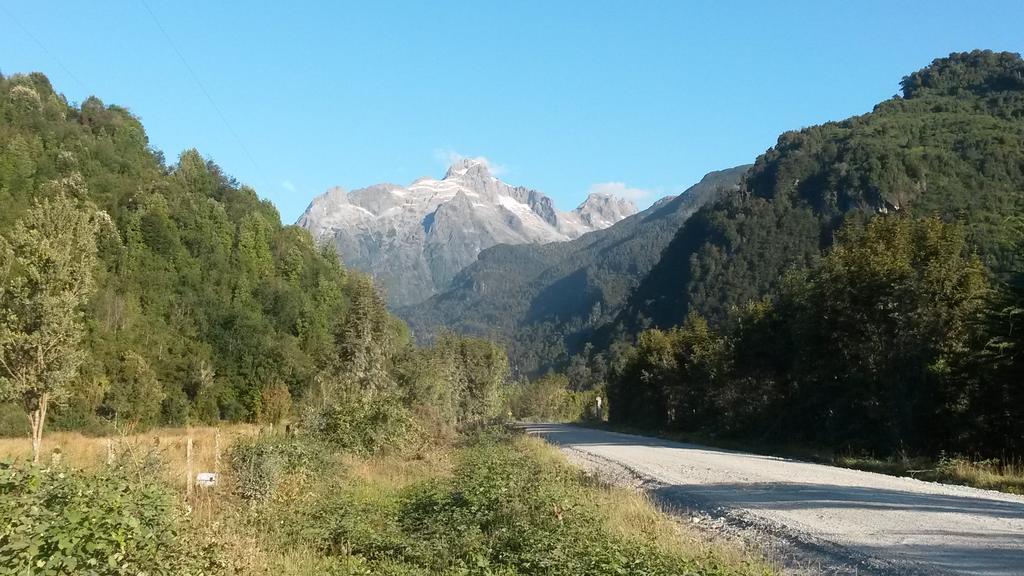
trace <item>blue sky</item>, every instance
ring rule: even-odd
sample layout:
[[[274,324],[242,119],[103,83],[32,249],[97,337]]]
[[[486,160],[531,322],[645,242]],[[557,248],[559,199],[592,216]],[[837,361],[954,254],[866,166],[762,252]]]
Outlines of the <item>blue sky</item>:
[[[950,52],[979,48],[1024,51],[1024,2],[1017,0],[973,3],[937,1],[647,2],[233,2],[141,0],[78,2],[0,0],[0,69],[5,74],[42,70],[74,102],[94,93],[107,102],[126,106],[143,120],[153,145],[173,160],[184,148],[195,147],[278,206],[286,223],[295,220],[313,196],[336,184],[350,189],[383,181],[407,183],[422,175],[440,176],[451,156],[485,156],[506,181],[545,190],[562,209],[573,208],[591,189],[618,190],[646,204],[662,195],[677,193],[708,171],[748,162],[773,144],[780,132],[869,111],[875,103],[897,93],[899,78]]]

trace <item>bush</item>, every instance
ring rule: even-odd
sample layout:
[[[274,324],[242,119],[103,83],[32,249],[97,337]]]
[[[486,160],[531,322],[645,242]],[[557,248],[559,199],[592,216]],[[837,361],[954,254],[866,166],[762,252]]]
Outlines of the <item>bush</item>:
[[[409,413],[395,396],[382,394],[375,397],[348,395],[342,400],[321,406],[310,406],[305,412],[303,422],[303,433],[318,441],[330,444],[345,451],[364,454],[373,453],[385,447],[401,446],[408,438],[412,425]]]
[[[0,574],[191,575],[211,574],[218,571],[218,558],[212,549],[191,539],[183,529],[182,511],[176,506],[172,494],[160,483],[119,468],[111,468],[95,475],[58,467],[44,469],[36,466],[0,464],[0,553]]]
[[[27,418],[23,409],[19,406],[13,403],[7,402],[0,402],[0,437],[9,437],[30,436],[30,429]]]
[[[233,444],[229,453],[229,461],[233,475],[236,492],[246,500],[255,501],[264,500],[270,496],[284,475],[295,471],[314,472],[323,468],[325,461],[323,448],[310,441],[294,437],[272,435],[240,439]]]
[[[293,527],[286,539],[290,545],[308,545],[339,560],[338,574],[548,575],[553,576],[643,574],[653,576],[683,574],[729,574],[729,569],[663,551],[647,540],[625,538],[612,534],[605,526],[601,510],[593,503],[593,496],[576,470],[554,464],[502,435],[484,432],[473,445],[463,451],[453,477],[419,483],[398,491],[389,491],[348,480],[330,489],[294,519],[276,520]]]
[[[514,417],[521,420],[566,421],[574,421],[587,420],[596,418],[596,399],[602,390],[577,391],[569,390],[569,379],[562,375],[548,375],[540,379],[530,382],[513,392],[510,402],[510,407]]]

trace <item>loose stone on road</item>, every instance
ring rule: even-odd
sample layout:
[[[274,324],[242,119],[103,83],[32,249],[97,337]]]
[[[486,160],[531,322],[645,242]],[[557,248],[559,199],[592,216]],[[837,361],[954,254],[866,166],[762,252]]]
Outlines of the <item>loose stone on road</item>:
[[[524,429],[562,448],[574,462],[615,483],[642,487],[667,507],[717,519],[747,539],[763,543],[784,541],[788,566],[821,566],[821,572],[831,574],[966,574],[990,576],[1024,575],[1024,497],[959,486],[952,486],[804,462],[561,424],[526,424]]]

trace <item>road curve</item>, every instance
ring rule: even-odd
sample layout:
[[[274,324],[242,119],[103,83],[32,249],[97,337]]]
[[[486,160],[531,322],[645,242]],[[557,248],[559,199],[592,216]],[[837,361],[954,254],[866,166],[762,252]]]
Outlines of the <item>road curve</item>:
[[[989,576],[1024,575],[1024,497],[958,486],[938,484],[779,458],[719,449],[562,424],[528,424],[523,427],[575,456],[573,460],[613,478],[625,471],[663,503],[673,507],[714,516],[746,530],[756,530],[772,539],[796,542],[794,549],[826,567],[821,572],[840,574],[973,574]]]

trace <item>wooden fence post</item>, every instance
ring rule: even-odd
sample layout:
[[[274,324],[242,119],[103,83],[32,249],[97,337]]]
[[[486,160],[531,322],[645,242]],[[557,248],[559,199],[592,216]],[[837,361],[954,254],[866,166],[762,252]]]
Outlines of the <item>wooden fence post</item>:
[[[215,433],[215,443],[214,466],[215,489],[219,488],[221,480],[220,473],[221,451],[221,434],[219,428]]]
[[[193,438],[189,435],[186,446],[186,493],[188,497],[191,497],[193,493]]]

